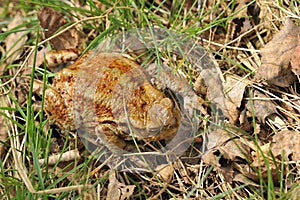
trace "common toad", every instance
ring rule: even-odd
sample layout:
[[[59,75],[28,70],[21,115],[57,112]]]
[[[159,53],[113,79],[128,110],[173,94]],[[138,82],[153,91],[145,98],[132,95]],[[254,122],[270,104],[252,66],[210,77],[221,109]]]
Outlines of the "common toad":
[[[91,142],[100,139],[113,144],[122,149],[126,148],[126,140],[134,138],[139,140],[154,141],[161,140],[173,136],[178,129],[181,116],[180,111],[174,100],[167,96],[151,84],[150,77],[140,65],[133,61],[118,54],[108,53],[96,53],[94,52],[79,59],[74,63],[60,71],[54,78],[52,86],[47,89],[45,95],[45,110],[50,120],[63,130],[77,130],[81,136],[86,137],[85,133]]]

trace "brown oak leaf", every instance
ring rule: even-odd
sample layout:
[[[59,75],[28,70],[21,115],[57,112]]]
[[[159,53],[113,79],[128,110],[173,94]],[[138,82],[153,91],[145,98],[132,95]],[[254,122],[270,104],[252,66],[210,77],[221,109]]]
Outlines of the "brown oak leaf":
[[[275,157],[280,156],[284,156],[286,162],[287,161],[292,161],[299,162],[300,160],[300,133],[296,131],[286,130],[285,130],[278,132],[273,138],[273,143],[271,146],[271,150]],[[284,155],[282,155],[283,153],[284,151]]]
[[[261,49],[261,65],[259,70],[256,76],[259,79],[263,79],[272,84],[283,87],[287,87],[295,81],[295,76],[291,72],[289,64],[291,60],[293,53],[297,43],[298,28],[288,17],[285,22],[285,26],[274,36],[272,40]]]
[[[46,38],[48,38],[52,36],[62,27],[67,23],[67,20],[60,14],[54,10],[50,8],[44,7],[39,11],[38,16],[39,21],[42,28],[45,29],[45,34]],[[50,40],[50,42],[56,50],[67,49],[71,49],[80,48],[83,43],[83,38],[80,32],[73,28],[71,28],[61,34]]]

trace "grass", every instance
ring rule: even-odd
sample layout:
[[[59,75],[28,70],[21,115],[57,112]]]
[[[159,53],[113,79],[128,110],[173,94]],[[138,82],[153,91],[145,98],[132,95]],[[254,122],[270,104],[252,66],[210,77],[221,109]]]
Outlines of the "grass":
[[[43,38],[37,15],[39,8],[46,6],[59,11],[66,18],[68,23],[54,34],[73,26],[88,36],[82,44],[84,49],[95,48],[104,38],[136,28],[159,27],[167,28],[179,33],[185,34],[189,38],[197,41],[213,54],[224,76],[231,75],[250,82],[247,91],[256,87],[274,99],[277,106],[281,106],[284,115],[290,115],[296,120],[285,124],[292,129],[298,120],[297,112],[287,111],[284,107],[297,93],[298,83],[279,92],[277,88],[270,88],[252,79],[260,64],[259,49],[277,32],[286,17],[294,18],[296,23],[299,23],[299,1],[277,1],[266,3],[259,0],[249,2],[237,10],[238,1],[200,1],[208,4],[198,6],[196,1],[188,7],[176,0],[171,6],[167,1],[125,1],[101,1],[85,0],[85,6],[74,6],[72,2],[28,0],[16,3],[8,1],[0,3],[0,33],[1,53],[0,68],[5,67],[0,80],[3,102],[0,106],[2,127],[0,132],[8,133],[7,137],[0,138],[0,173],[0,199],[66,199],[105,198],[109,189],[111,170],[105,165],[100,163],[86,150],[80,146],[79,138],[73,133],[65,133],[49,123],[44,111],[44,97],[46,85],[51,81],[53,74],[43,65],[35,65],[39,58],[34,57],[32,66],[26,66],[25,62],[29,57],[30,53],[35,56],[38,50],[51,45]],[[189,162],[183,159],[175,162],[173,166],[174,173],[169,181],[163,181],[154,173],[139,174],[124,172],[115,172],[119,182],[116,187],[136,186],[132,198],[147,199],[156,196],[161,199],[177,198],[220,199],[297,199],[299,188],[299,170],[296,164],[284,159],[284,153],[279,161],[271,152],[267,153],[262,150],[262,145],[269,142],[272,135],[279,129],[259,121],[253,110],[248,130],[236,124],[225,124],[223,129],[239,138],[246,138],[247,144],[254,144],[250,149],[263,159],[258,159],[259,166],[253,165],[254,156],[244,159],[230,160],[220,151],[216,152],[217,163],[210,165],[197,158],[205,153],[198,149],[198,157],[189,157]],[[180,73],[194,83],[199,72],[184,62],[177,68],[178,62],[172,61],[172,54],[162,53],[156,47],[154,54],[172,63]],[[245,176],[245,166],[250,168],[254,173],[244,179],[228,181],[222,170],[232,170]],[[238,32],[239,22],[249,18],[253,26],[244,33]],[[74,156],[74,159],[62,162],[64,153],[77,148],[80,156]],[[7,29],[19,10],[22,14],[22,22],[12,29]],[[6,37],[19,33],[28,39],[24,42],[19,38],[9,45]],[[260,16],[254,10],[258,8],[267,12],[266,18],[258,20]],[[41,80],[40,94],[35,90],[35,80]],[[53,153],[59,155],[55,163],[50,165],[50,157]],[[263,141],[260,130],[264,130],[269,138]],[[202,131],[209,127],[210,119],[201,126]],[[275,162],[275,173],[271,170]],[[42,164],[38,163],[42,159],[46,161]],[[204,107],[210,112],[210,107]],[[265,26],[270,22],[272,26]],[[221,171],[217,164],[221,164]],[[285,94],[289,100],[284,99]],[[248,13],[243,11],[248,9]]]

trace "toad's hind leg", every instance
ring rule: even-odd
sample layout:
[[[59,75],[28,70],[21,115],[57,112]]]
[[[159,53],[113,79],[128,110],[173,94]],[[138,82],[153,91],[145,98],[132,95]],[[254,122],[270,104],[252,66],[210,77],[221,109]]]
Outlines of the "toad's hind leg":
[[[71,61],[75,61],[79,56],[80,52],[78,49],[64,49],[60,50],[52,50],[47,52],[45,56],[45,59],[48,67],[52,68],[60,64],[63,64]]]

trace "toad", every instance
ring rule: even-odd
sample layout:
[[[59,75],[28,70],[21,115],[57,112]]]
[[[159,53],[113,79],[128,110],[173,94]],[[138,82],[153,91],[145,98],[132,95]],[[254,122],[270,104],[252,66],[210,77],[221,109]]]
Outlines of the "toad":
[[[126,141],[134,139],[149,141],[156,141],[165,139],[171,137],[177,132],[180,122],[181,117],[180,110],[175,101],[151,84],[151,78],[145,70],[136,62],[119,54],[92,52],[57,73],[53,80],[53,84],[45,91],[45,111],[49,118],[49,120],[63,130],[68,131],[72,131],[77,130],[80,136],[94,142],[100,140],[104,143],[109,143],[122,149],[126,149]],[[170,84],[174,84],[171,80]]]

